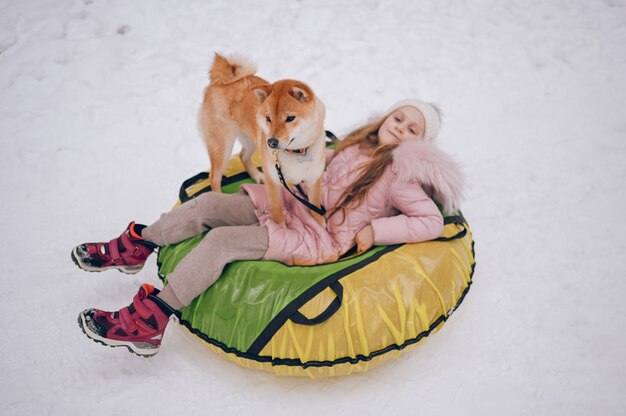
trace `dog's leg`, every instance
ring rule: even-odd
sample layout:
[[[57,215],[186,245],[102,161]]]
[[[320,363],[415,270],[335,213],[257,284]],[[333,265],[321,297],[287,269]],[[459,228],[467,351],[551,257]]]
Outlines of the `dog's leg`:
[[[261,172],[255,167],[252,161],[252,157],[256,149],[254,142],[246,135],[242,133],[239,137],[240,142],[242,147],[241,151],[239,155],[243,165],[250,176],[256,183],[263,183],[263,176]]]
[[[271,212],[271,217],[274,222],[282,226],[282,227],[286,227],[286,224],[282,208],[283,203],[282,198],[282,189],[280,184],[277,184],[270,179],[266,178],[265,184],[269,199]]]
[[[306,187],[307,185],[309,202],[317,207],[321,207],[321,177],[314,181],[305,181]],[[325,228],[326,224],[325,217],[313,211],[310,212],[314,218],[321,226]]]
[[[271,220],[285,228],[286,224],[282,209],[283,205],[282,192],[281,184],[274,181],[269,173],[274,167],[271,157],[267,151],[263,153],[263,166],[265,187],[270,204]]]
[[[237,131],[227,126],[220,126],[216,128],[212,126],[203,126],[204,139],[207,147],[211,164],[211,170],[210,179],[212,191],[217,192],[221,192],[221,181],[229,159],[231,155],[234,142],[237,136]]]

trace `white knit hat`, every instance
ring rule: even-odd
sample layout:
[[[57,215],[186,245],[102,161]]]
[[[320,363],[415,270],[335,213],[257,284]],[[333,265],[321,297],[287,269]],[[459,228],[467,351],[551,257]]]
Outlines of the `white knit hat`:
[[[425,121],[424,139],[433,142],[438,136],[441,126],[441,118],[439,110],[433,104],[415,99],[406,99],[397,102],[388,109],[387,114],[388,114],[404,106],[411,106],[419,110],[424,117]]]

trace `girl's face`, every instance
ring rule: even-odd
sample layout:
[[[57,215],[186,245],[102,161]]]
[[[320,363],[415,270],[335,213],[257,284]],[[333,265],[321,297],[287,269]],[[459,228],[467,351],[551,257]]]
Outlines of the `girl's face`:
[[[396,144],[408,140],[417,140],[423,138],[425,130],[425,120],[423,115],[417,108],[410,106],[404,106],[396,110],[387,117],[379,129],[378,136],[380,145]]]

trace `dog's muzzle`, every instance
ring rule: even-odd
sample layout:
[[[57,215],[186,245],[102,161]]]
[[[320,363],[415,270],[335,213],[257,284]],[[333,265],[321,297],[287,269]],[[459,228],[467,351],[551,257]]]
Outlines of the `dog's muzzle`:
[[[275,138],[272,137],[267,140],[267,145],[272,149],[279,149],[279,140]]]

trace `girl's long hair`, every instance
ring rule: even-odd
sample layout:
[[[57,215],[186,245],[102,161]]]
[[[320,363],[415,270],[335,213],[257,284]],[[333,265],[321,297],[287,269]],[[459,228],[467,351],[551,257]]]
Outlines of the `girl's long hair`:
[[[341,195],[335,207],[331,209],[327,217],[328,219],[340,209],[344,214],[343,219],[345,222],[345,209],[350,208],[354,208],[362,203],[371,187],[376,183],[393,160],[392,152],[397,146],[397,144],[387,145],[380,145],[378,135],[379,128],[390,114],[388,114],[383,117],[354,130],[345,137],[337,147],[334,153],[333,158],[349,147],[357,145],[363,153],[370,155],[370,160],[358,167],[362,171],[357,178]]]

